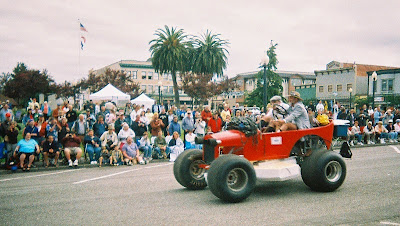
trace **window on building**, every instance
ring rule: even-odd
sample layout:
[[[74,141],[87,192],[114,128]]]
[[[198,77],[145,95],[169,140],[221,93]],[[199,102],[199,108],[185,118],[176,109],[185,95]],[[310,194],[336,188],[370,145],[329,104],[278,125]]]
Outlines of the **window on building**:
[[[148,78],[149,80],[153,79],[153,72],[148,72]]]
[[[352,84],[347,84],[347,91],[351,90],[349,89],[352,88]]]
[[[332,92],[333,90],[333,86],[332,85],[328,85],[328,92]],[[308,88],[308,87],[307,86],[307,88]]]
[[[159,85],[154,85],[154,92],[158,94],[159,93],[158,86]]]
[[[319,92],[322,93],[324,92],[324,86],[319,86]]]
[[[340,84],[338,85],[337,86],[337,92],[341,92],[342,90],[342,85]]]
[[[171,81],[172,81],[172,74],[170,72],[168,75],[168,80]]]
[[[173,91],[173,86],[169,86],[169,93],[171,93],[172,95]]]
[[[132,71],[132,79],[137,79],[137,71]]]
[[[163,76],[163,80],[168,80],[168,74],[164,73]]]
[[[146,72],[144,71],[142,71],[141,75],[142,73],[142,79],[146,79]]]
[[[393,91],[393,79],[382,79],[381,82],[382,80],[381,86],[381,90],[384,92],[388,92]]]
[[[148,85],[147,89],[148,93],[154,93],[153,88],[153,86],[152,85]]]
[[[154,80],[159,80],[159,74],[158,73],[154,73]]]
[[[146,85],[141,85],[141,90],[145,92],[146,92]]]
[[[168,86],[164,86],[163,89],[163,93],[168,93]]]
[[[298,78],[292,78],[291,81],[291,85],[293,86],[297,86],[302,85],[302,79]]]
[[[393,91],[393,79],[389,79],[391,80],[388,80],[388,91]]]

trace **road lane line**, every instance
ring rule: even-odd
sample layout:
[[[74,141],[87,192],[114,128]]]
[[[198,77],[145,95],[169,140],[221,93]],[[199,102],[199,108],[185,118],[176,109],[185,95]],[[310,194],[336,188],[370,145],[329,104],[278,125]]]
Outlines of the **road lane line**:
[[[381,223],[380,221],[380,224],[389,225],[400,225],[399,223],[387,222],[382,221]]]
[[[146,169],[155,168],[163,166],[168,166],[174,163],[169,163],[167,164],[161,164],[153,166],[146,167],[133,169],[129,170],[127,170],[116,173],[111,174],[93,178],[79,181],[72,183],[75,184],[81,184],[87,182],[93,181],[110,177],[126,173],[141,170]]]
[[[13,180],[29,178],[40,177],[44,176],[60,174],[69,172],[73,172],[79,170],[83,170],[81,169],[73,169],[71,170],[67,170],[51,173],[36,175],[29,176],[23,177],[18,177],[5,179],[1,179],[0,182],[9,181]]]
[[[392,147],[396,152],[400,154],[400,150],[395,146],[391,145],[388,147]]]

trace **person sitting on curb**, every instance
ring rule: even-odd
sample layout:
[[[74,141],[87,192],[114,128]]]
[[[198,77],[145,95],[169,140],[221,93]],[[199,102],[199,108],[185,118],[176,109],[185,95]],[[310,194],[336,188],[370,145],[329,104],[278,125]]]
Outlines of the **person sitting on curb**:
[[[101,168],[103,159],[112,161],[112,158],[111,158],[113,150],[118,150],[118,139],[117,135],[114,131],[114,126],[113,124],[109,124],[108,127],[108,131],[105,132],[101,135],[100,140],[102,143],[102,154],[100,158],[99,159],[99,168],[100,166]],[[110,164],[112,164],[111,161]]]
[[[86,146],[86,152],[88,153],[90,161],[90,164],[97,164],[97,160],[99,159],[101,151],[101,142],[99,138],[95,136],[94,137],[94,133],[93,129],[90,129],[88,133],[84,138],[84,142]]]
[[[380,138],[379,139],[381,144],[384,144],[385,142],[385,140],[384,139],[388,137],[388,133],[387,129],[383,126],[383,122],[381,121],[379,121],[375,127],[376,139]]]
[[[368,144],[375,144],[375,131],[371,121],[369,121],[367,125],[368,126],[365,126],[363,130],[367,143]]]
[[[151,145],[150,140],[148,137],[148,132],[144,132],[143,135],[139,141],[139,150],[143,152],[144,154],[144,159],[146,163],[147,163],[152,160],[152,149]],[[162,130],[159,130],[158,133],[162,132]]]
[[[363,145],[363,144],[362,140],[363,136],[361,133],[360,126],[359,128],[358,121],[356,121],[355,120],[354,125],[351,129],[349,138],[350,140],[350,146],[354,146],[354,138],[357,138],[357,142],[358,142],[357,144]]]
[[[167,159],[167,158],[170,153],[170,149],[167,145],[167,143],[164,137],[163,137],[161,132],[159,132],[158,135],[154,141],[154,150],[157,154],[157,156],[156,157],[160,159]]]
[[[182,141],[179,136],[178,132],[174,132],[171,140],[170,140],[168,145],[171,151],[170,154],[170,161],[173,162],[174,162],[179,155],[184,151],[184,146]]]
[[[393,124],[393,120],[391,119],[389,120],[388,121],[388,125],[386,127],[387,131],[388,129],[388,134],[389,142],[394,143],[392,142],[397,142],[398,133],[395,130]]]
[[[54,166],[57,167],[58,167],[58,160],[60,152],[59,150],[59,146],[58,142],[54,141],[54,137],[50,135],[51,136],[48,136],[46,141],[44,141],[43,146],[43,153],[46,169],[49,165],[49,158],[54,158]]]
[[[139,154],[139,150],[135,142],[133,142],[133,138],[130,136],[128,136],[125,143],[122,148],[122,153],[124,157],[124,160],[127,165],[130,165],[137,164],[138,161],[141,165],[145,164],[145,163]]]
[[[80,138],[70,133],[66,135],[61,142],[63,144],[65,157],[67,158],[69,167],[71,167],[74,165],[76,168],[78,165],[78,161],[81,157],[82,153],[82,149],[80,147],[81,142]],[[76,157],[76,159],[72,163],[71,156],[71,155],[75,155]]]

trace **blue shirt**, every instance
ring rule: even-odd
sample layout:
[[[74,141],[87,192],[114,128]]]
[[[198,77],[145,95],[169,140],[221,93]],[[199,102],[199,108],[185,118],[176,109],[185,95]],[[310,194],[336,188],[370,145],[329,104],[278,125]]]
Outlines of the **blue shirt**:
[[[179,123],[177,122],[172,121],[170,125],[169,126],[169,132],[171,136],[175,130],[176,131],[177,131],[180,136],[181,132],[181,128]]]
[[[17,146],[19,146],[19,152],[24,153],[34,153],[35,149],[35,146],[38,145],[36,141],[32,139],[31,139],[27,141],[24,139],[23,139],[18,142]]]

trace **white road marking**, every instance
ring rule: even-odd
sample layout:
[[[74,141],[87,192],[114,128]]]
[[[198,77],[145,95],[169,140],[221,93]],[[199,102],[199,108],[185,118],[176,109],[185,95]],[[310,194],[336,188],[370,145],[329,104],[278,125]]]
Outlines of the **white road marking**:
[[[388,147],[392,147],[396,152],[400,154],[400,150],[395,146],[391,145]]]
[[[39,177],[53,175],[65,173],[69,172],[73,172],[79,170],[83,170],[81,169],[71,169],[73,170],[68,170],[60,171],[52,173],[43,174],[37,175],[28,176],[24,177],[19,177],[4,179],[0,180],[0,182],[15,180],[29,178]]]
[[[387,222],[380,222],[380,224],[389,225],[395,225],[399,226],[400,224],[399,223]]]
[[[167,164],[162,164],[146,167],[137,168],[129,170],[123,171],[116,173],[111,174],[93,178],[79,181],[72,183],[75,184],[81,184],[83,183],[92,181],[106,178],[122,174],[135,171],[146,169],[159,167],[166,166],[173,164],[174,163],[169,163]]]

